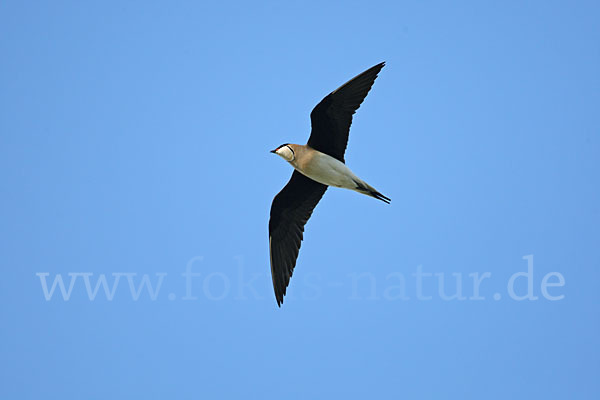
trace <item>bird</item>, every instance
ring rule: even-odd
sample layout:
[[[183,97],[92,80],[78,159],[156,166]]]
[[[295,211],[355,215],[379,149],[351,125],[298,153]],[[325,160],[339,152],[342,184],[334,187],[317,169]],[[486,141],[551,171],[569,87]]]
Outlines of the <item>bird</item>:
[[[323,98],[311,112],[311,134],[306,145],[285,143],[270,152],[282,158],[294,167],[290,180],[274,198],[271,206],[269,224],[269,246],[271,273],[277,304],[280,308],[295,267],[304,232],[304,227],[316,206],[329,186],[348,189],[364,194],[389,204],[391,200],[358,177],[346,166],[344,157],[353,116],[369,92],[385,62],[381,62],[358,75]]]

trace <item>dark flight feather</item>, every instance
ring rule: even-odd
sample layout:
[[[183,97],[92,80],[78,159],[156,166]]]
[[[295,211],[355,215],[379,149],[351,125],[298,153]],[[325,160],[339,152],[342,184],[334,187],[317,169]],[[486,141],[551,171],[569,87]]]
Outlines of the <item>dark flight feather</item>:
[[[311,112],[311,120],[312,130],[307,144],[314,149],[331,156],[343,162],[353,115],[360,106],[370,90],[379,73],[386,63],[382,62],[355,77],[325,97]]]
[[[269,226],[269,235],[271,270],[273,282],[277,303],[280,307],[294,269],[303,237],[304,227],[315,207],[325,193],[327,186],[319,183],[305,176],[297,171],[294,171],[290,180],[274,199],[271,208]]]

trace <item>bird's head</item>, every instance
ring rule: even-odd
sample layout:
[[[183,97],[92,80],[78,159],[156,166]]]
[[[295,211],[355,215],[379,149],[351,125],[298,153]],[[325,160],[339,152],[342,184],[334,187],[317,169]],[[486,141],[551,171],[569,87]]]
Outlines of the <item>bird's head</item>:
[[[295,160],[295,153],[291,144],[286,143],[278,147],[270,152],[278,155],[284,159],[289,162],[291,162]]]

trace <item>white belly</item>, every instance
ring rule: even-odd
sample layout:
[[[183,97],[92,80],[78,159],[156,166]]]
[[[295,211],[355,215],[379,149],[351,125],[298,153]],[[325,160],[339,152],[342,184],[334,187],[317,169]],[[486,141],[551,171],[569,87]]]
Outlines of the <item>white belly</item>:
[[[317,152],[309,164],[302,169],[296,168],[300,172],[312,179],[320,183],[330,186],[351,189],[355,189],[357,185],[355,181],[360,181],[345,164],[334,158],[323,153]]]

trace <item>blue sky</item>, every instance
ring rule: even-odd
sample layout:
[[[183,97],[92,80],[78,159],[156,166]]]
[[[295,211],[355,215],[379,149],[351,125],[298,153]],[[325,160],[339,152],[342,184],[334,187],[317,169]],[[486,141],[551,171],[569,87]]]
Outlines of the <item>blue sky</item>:
[[[600,99],[600,8],[596,2],[521,1],[493,2],[30,2],[7,1],[0,4],[0,207],[1,398],[275,398],[370,397],[441,399],[596,399],[600,393],[599,243]],[[283,142],[305,143],[310,131],[309,113],[322,97],[358,73],[385,59],[387,64],[355,118],[345,159],[354,172],[392,199],[391,206],[350,191],[329,189],[308,223],[300,256],[283,308],[276,307],[269,270],[267,228],[271,200],[289,179],[291,167],[268,152]],[[96,283],[106,278],[108,293]]]

